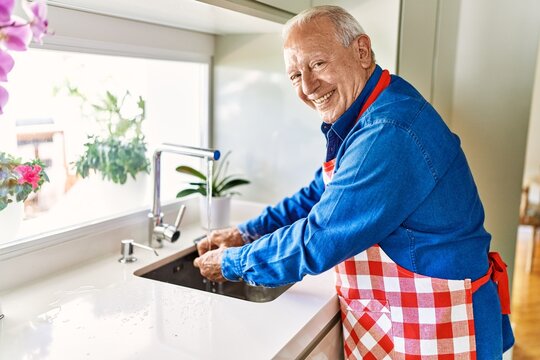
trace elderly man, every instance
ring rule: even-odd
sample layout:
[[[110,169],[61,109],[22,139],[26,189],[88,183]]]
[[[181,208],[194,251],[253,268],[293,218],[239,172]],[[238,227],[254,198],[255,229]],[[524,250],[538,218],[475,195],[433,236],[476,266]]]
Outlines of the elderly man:
[[[319,113],[323,121],[322,130],[327,140],[326,160],[310,185],[274,206],[266,208],[261,215],[234,228],[214,232],[199,245],[200,256],[195,262],[204,276],[217,281],[242,279],[250,284],[277,286],[301,280],[307,274],[317,274],[335,267],[336,287],[343,317],[345,355],[349,358],[389,359],[499,359],[514,341],[508,318],[509,309],[508,286],[505,265],[497,254],[488,252],[491,236],[484,228],[484,210],[459,141],[428,102],[409,84],[398,76],[390,75],[375,64],[370,39],[351,15],[339,7],[323,6],[306,10],[288,22],[284,31],[284,54],[287,73],[300,99]]]

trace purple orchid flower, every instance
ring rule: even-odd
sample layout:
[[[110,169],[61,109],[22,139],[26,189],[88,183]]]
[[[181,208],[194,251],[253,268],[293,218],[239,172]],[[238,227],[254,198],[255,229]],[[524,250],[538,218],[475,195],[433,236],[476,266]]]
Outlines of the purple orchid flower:
[[[12,69],[14,65],[14,61],[10,54],[8,53],[0,50],[0,81],[5,82],[7,81],[7,75]]]
[[[13,10],[15,0],[0,0],[0,24],[6,24],[10,22],[11,21],[11,17]]]
[[[48,25],[47,14],[47,9],[46,5],[45,0],[37,0],[28,6],[26,2],[25,3],[24,9],[27,15],[30,19],[30,27],[33,34],[33,40],[38,43],[42,44],[42,39],[45,34],[47,34]]]
[[[0,42],[4,44],[7,49],[17,51],[23,51],[27,50],[27,49],[32,37],[32,31],[29,24],[25,24],[15,20],[16,21],[12,24],[4,27],[0,29]]]
[[[1,86],[0,87],[0,115],[3,114],[3,110],[8,101],[9,97],[9,95],[6,89]]]

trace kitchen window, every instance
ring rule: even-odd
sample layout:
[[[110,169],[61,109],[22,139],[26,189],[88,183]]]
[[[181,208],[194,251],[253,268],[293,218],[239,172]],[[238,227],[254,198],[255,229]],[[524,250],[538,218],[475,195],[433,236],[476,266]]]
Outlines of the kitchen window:
[[[84,179],[75,173],[75,163],[84,152],[88,136],[96,133],[99,126],[88,107],[90,103],[96,104],[110,93],[120,101],[128,91],[129,100],[135,105],[139,96],[144,99],[146,117],[142,124],[142,130],[147,146],[146,158],[151,161],[153,150],[158,144],[165,142],[196,146],[207,146],[208,79],[209,67],[208,62],[165,60],[40,49],[31,49],[23,54],[15,54],[15,65],[7,85],[11,98],[0,120],[0,151],[8,152],[27,160],[38,157],[47,165],[46,171],[50,179],[37,194],[26,201],[24,220],[16,240],[107,218],[150,207],[152,179],[149,174],[141,173],[134,181],[130,176],[125,184],[120,185],[102,179],[98,172]],[[173,200],[182,183],[174,168],[180,163],[195,165],[192,160],[163,156],[162,200]],[[126,111],[136,111],[136,105]],[[0,247],[7,245],[0,240]]]

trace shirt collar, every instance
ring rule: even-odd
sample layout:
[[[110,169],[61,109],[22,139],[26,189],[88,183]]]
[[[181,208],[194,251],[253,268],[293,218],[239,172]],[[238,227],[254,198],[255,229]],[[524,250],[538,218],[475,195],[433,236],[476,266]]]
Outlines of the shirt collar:
[[[376,65],[375,70],[368,80],[366,84],[357,98],[349,108],[332,124],[323,123],[321,126],[321,131],[326,135],[331,128],[342,141],[345,138],[356,122],[360,110],[375,87],[382,73],[380,66]]]

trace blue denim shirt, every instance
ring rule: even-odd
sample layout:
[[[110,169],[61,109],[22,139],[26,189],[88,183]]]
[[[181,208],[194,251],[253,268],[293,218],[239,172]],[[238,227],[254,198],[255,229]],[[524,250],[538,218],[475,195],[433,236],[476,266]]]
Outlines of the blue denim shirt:
[[[332,182],[325,188],[320,168],[316,171],[313,181],[306,187],[272,207],[267,207],[261,215],[237,227],[247,238],[258,239],[241,247],[227,249],[223,254],[222,271],[225,278],[232,280],[242,279],[250,284],[277,286],[301,280],[307,274],[319,274],[377,243],[399,265],[418,274],[447,279],[478,279],[487,272],[490,235],[484,228],[484,210],[458,137],[451,132],[431,105],[409,84],[395,75],[390,84],[354,125],[359,110],[378,80],[382,70],[378,67],[356,101],[326,132],[335,131],[338,138],[343,138],[336,155],[335,171]],[[500,359],[503,351],[512,346],[514,340],[507,315],[502,316],[495,284],[490,281],[473,294],[473,299],[478,359]]]

